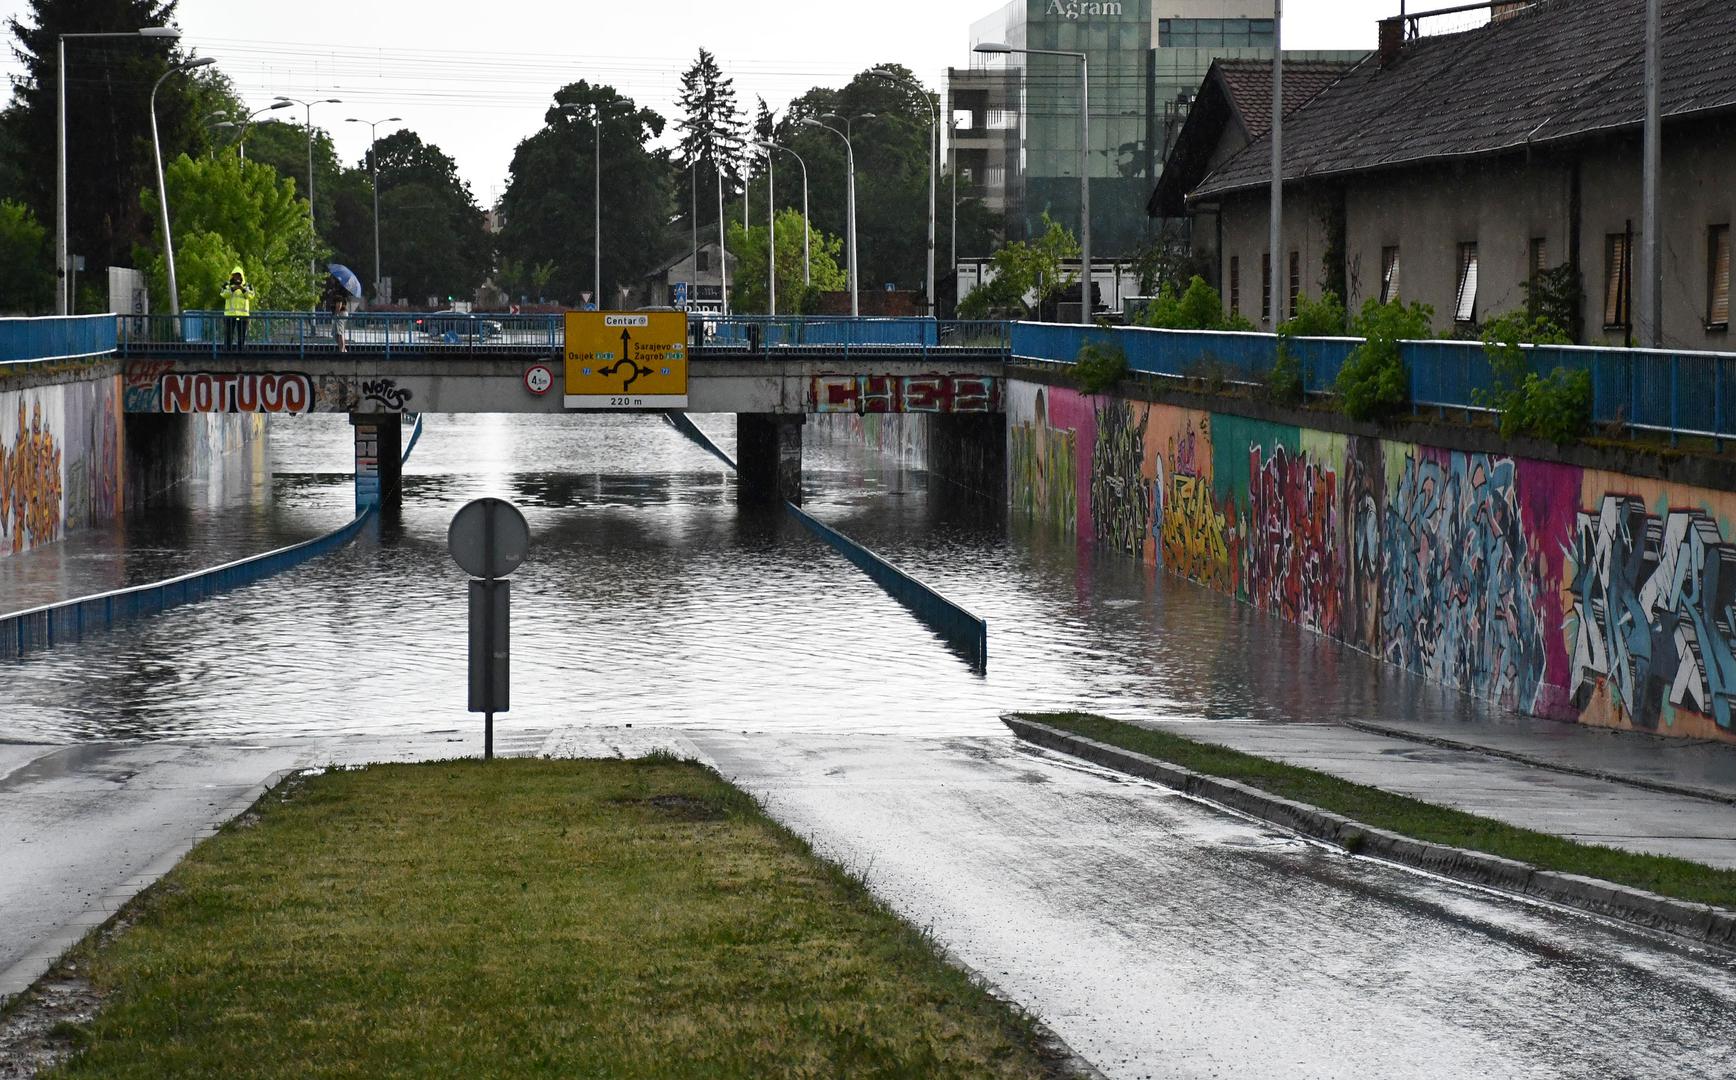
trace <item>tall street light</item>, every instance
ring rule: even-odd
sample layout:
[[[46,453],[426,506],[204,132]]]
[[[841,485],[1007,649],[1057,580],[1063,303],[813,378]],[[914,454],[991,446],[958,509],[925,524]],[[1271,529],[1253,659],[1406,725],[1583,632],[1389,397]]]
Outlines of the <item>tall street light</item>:
[[[266,112],[290,107],[291,103],[287,101],[279,101],[251,113],[239,124],[226,118],[226,113],[214,112],[208,115],[207,120],[213,121],[212,128],[220,130],[238,130],[237,143],[239,159],[245,160],[244,141],[248,129],[256,118]]]
[[[66,315],[69,311],[69,259],[66,134],[66,64],[65,43],[67,39],[120,38],[178,39],[181,31],[171,27],[145,27],[129,32],[66,33],[58,35],[57,58],[57,166],[56,191],[56,315]]]
[[[371,179],[373,191],[374,273],[374,296],[377,303],[382,295],[381,285],[382,281],[379,232],[379,199],[377,157],[377,127],[379,123],[401,122],[403,118],[397,116],[371,121],[358,118],[346,118],[345,122],[364,123],[370,127],[370,149]]]
[[[940,136],[939,113],[928,92],[918,83],[891,69],[875,68],[869,74],[898,84],[917,92],[931,115],[931,157],[929,173],[929,214],[928,218],[926,300],[929,317],[936,316],[935,299],[936,194]]]
[[[776,257],[775,224],[775,171],[772,150],[755,143],[763,149],[766,155],[768,170],[768,188],[767,203],[768,225],[768,314],[776,316]]]
[[[857,257],[857,238],[855,203],[855,175],[853,153],[850,131],[853,120],[872,119],[876,114],[869,113],[853,118],[845,118],[833,113],[822,114],[821,119],[841,120],[846,127],[843,131],[812,118],[802,118],[803,125],[820,128],[831,132],[843,140],[846,150],[847,212],[846,216],[847,250],[847,286],[850,291],[852,317],[859,316],[859,298],[860,288]]]
[[[340,99],[333,98],[308,101],[279,96],[274,99],[274,103],[298,104],[304,106],[308,154],[308,194],[310,228],[317,242],[317,233],[314,197],[315,191],[314,157],[313,153],[314,139],[314,130],[311,123],[311,110],[314,105],[342,103]],[[310,276],[317,279],[316,259],[310,258]]]
[[[206,57],[186,61],[173,66],[159,77],[153,86],[149,101],[149,106],[155,167],[164,240],[164,247],[171,315],[177,317],[180,313],[176,272],[170,222],[170,218],[155,109],[155,100],[157,92],[163,82],[172,75],[216,63],[214,58]]]
[[[807,171],[804,159],[791,148],[766,141],[754,144],[767,152],[782,151],[789,154],[796,159],[801,169],[803,181],[804,255],[804,287],[811,286],[811,269],[810,248],[811,226],[809,216],[809,189]]]
[[[1001,43],[983,43],[976,46],[974,52],[999,55],[1012,54],[1045,55],[1068,57],[1079,60],[1081,76],[1080,127],[1081,241],[1081,323],[1089,325],[1093,322],[1092,311],[1091,246],[1089,188],[1090,137],[1087,56],[1084,52],[1017,47]]]
[[[601,220],[600,211],[600,144],[601,103],[585,104],[565,104],[560,106],[560,110],[579,115],[589,112],[593,127],[594,159],[593,227],[594,241],[593,294],[596,299],[598,311],[603,309],[603,299],[601,290],[600,255]]]
[[[950,226],[950,252],[949,275],[953,276],[955,281],[954,312],[955,317],[957,303],[960,298],[957,294],[958,271],[957,250],[958,175],[956,156],[956,139],[957,121],[956,116],[950,116],[949,121],[949,134],[948,149],[950,157],[951,211],[949,220]]]

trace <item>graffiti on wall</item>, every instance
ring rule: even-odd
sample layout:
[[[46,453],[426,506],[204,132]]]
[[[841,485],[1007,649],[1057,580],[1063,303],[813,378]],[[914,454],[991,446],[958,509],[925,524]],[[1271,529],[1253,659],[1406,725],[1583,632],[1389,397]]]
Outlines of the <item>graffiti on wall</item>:
[[[1307,452],[1291,455],[1281,443],[1265,455],[1259,446],[1249,447],[1249,518],[1244,530],[1242,579],[1246,597],[1258,607],[1278,612],[1287,620],[1336,636],[1340,626],[1340,562],[1335,522],[1337,471],[1311,459]]]
[[[306,374],[273,372],[171,372],[162,373],[159,379],[160,410],[165,413],[304,413],[312,411],[315,399],[312,380]]]
[[[1612,705],[1636,727],[1657,729],[1667,706],[1711,716],[1721,730],[1731,731],[1736,678],[1736,546],[1726,543],[1717,523],[1701,510],[1681,509],[1653,516],[1638,497],[1606,494],[1596,510],[1578,513],[1572,556],[1572,695],[1575,706],[1585,710],[1598,688],[1606,690]]]
[[[1045,389],[1038,389],[1035,396],[1034,413],[1031,420],[1008,424],[1009,464],[1016,508],[1028,516],[1065,531],[1073,530],[1078,511],[1076,431],[1052,428],[1048,420]]]
[[[1547,622],[1541,618],[1544,583],[1539,579],[1522,522],[1515,482],[1517,469],[1512,459],[1413,448],[1389,496],[1382,538],[1381,636],[1383,654],[1388,661],[1438,682],[1524,710],[1531,709],[1545,677]]]
[[[1123,554],[1139,557],[1144,553],[1145,540],[1151,528],[1154,497],[1143,475],[1146,428],[1150,411],[1140,407],[1136,422],[1133,409],[1127,402],[1112,398],[1096,412],[1097,434],[1092,453],[1091,512],[1096,540]]]
[[[0,420],[0,536],[11,554],[60,538],[64,518],[63,451],[51,421],[45,421],[40,397],[27,407],[23,394],[19,394],[14,426]],[[6,438],[6,426],[13,428]]]
[[[998,412],[1001,408],[1001,380],[994,376],[933,374],[909,376],[837,374],[818,374],[810,379],[809,400],[815,413],[975,413]]]
[[[1353,436],[1348,440],[1339,489],[1338,517],[1343,545],[1341,576],[1343,599],[1340,606],[1339,635],[1348,642],[1370,653],[1380,650],[1381,584],[1381,534],[1386,502],[1385,459],[1379,440]]]

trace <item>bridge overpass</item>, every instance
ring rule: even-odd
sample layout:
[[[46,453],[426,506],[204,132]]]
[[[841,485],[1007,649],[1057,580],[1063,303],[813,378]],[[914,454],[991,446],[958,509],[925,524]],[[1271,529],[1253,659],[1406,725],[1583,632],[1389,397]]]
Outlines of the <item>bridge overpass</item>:
[[[346,318],[341,352],[330,315],[262,311],[251,316],[246,347],[227,346],[220,313],[196,312],[175,316],[118,317],[115,351],[124,368],[124,408],[128,414],[263,413],[345,413],[355,426],[359,491],[397,492],[395,465],[404,415],[422,412],[453,413],[663,412],[627,393],[601,408],[572,408],[563,393],[568,355],[563,316],[362,313]],[[810,413],[913,413],[933,415],[949,437],[1002,444],[1002,371],[1011,349],[1006,322],[821,317],[694,318],[687,322],[686,412],[737,413],[743,499],[784,498],[800,502],[801,428]]]

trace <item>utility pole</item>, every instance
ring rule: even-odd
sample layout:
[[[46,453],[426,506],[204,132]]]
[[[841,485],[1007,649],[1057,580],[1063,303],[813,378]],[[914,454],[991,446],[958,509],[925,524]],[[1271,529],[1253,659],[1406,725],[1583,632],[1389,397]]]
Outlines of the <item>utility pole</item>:
[[[1281,322],[1280,291],[1279,287],[1283,245],[1282,238],[1283,192],[1282,165],[1283,91],[1282,76],[1282,0],[1273,0],[1274,39],[1271,145],[1270,230],[1270,247],[1267,300],[1273,329]]]
[[[1661,0],[1647,0],[1644,79],[1644,118],[1640,271],[1638,286],[1640,340],[1643,347],[1655,349],[1662,347],[1662,306],[1660,228],[1661,118],[1660,88],[1661,70]]]

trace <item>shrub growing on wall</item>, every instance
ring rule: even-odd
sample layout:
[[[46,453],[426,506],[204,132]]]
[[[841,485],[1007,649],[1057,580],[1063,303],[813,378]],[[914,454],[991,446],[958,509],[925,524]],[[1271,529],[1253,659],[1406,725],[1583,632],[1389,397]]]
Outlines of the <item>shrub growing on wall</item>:
[[[1532,372],[1523,344],[1570,344],[1570,337],[1554,322],[1518,310],[1489,319],[1481,335],[1493,374],[1492,388],[1473,391],[1476,402],[1500,411],[1500,431],[1504,436],[1531,435],[1563,444],[1583,435],[1590,427],[1593,391],[1590,373],[1557,366],[1545,377]]]
[[[1101,393],[1115,387],[1127,372],[1127,362],[1123,348],[1112,343],[1088,342],[1080,348],[1073,370],[1073,376],[1082,391],[1089,394]]]
[[[1267,398],[1280,404],[1298,405],[1304,398],[1305,390],[1300,361],[1289,345],[1291,340],[1298,337],[1338,336],[1344,334],[1347,314],[1336,292],[1327,289],[1317,301],[1304,296],[1298,298],[1295,315],[1278,327],[1275,360],[1265,379]]]
[[[1381,303],[1371,298],[1351,325],[1352,333],[1365,339],[1350,354],[1339,373],[1335,387],[1344,412],[1355,420],[1373,420],[1392,415],[1409,403],[1409,378],[1400,349],[1400,341],[1431,337],[1433,308],[1424,304]]]
[[[1156,300],[1148,307],[1141,321],[1142,326],[1167,329],[1223,331],[1227,330],[1250,331],[1255,327],[1240,315],[1228,315],[1224,310],[1220,294],[1201,277],[1196,275],[1191,280],[1185,292],[1180,291],[1173,282],[1166,283]]]

